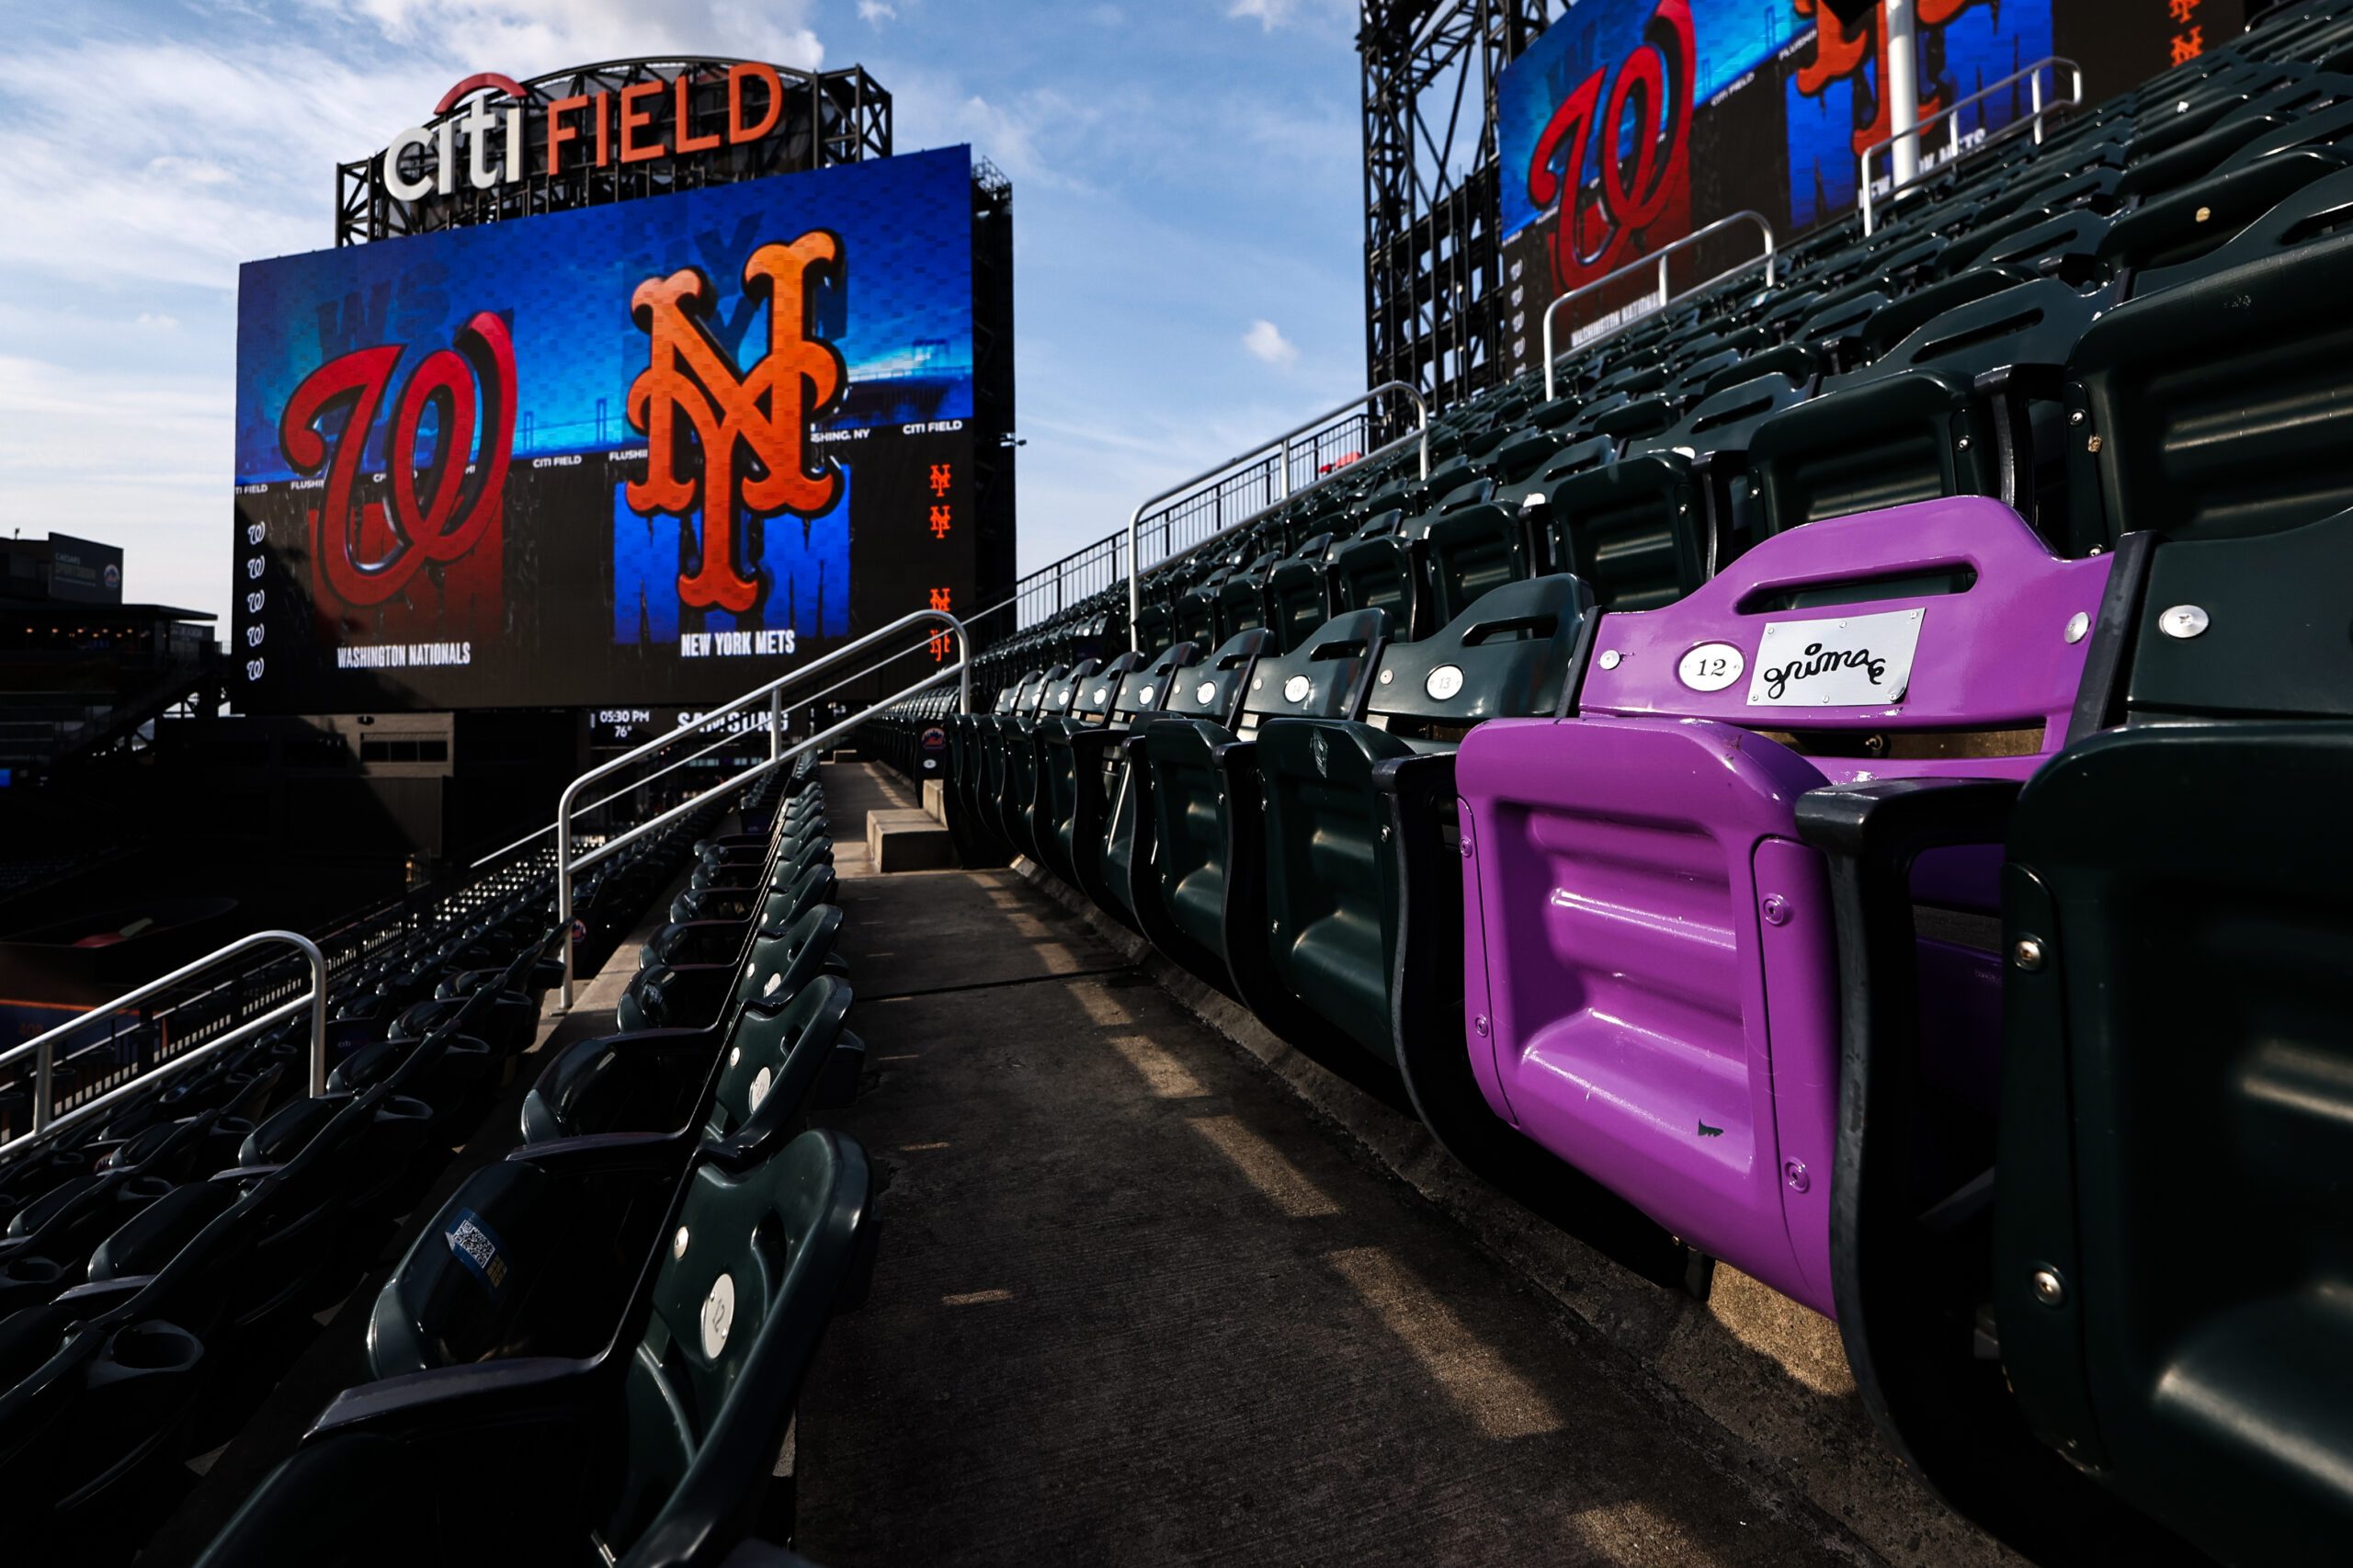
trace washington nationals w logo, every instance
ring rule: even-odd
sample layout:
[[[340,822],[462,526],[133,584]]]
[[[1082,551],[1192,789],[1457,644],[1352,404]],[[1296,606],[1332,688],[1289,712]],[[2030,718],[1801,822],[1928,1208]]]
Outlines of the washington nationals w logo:
[[[430,562],[447,565],[467,555],[498,522],[511,451],[517,393],[515,350],[508,327],[499,314],[481,311],[461,326],[455,348],[438,348],[417,360],[396,401],[384,449],[388,498],[354,506],[369,438],[404,350],[401,344],[380,345],[344,355],[313,371],[292,393],[278,427],[281,449],[298,472],[326,469],[323,506],[309,514],[314,559],[333,592],[349,606],[377,606],[402,595],[415,574]],[[435,412],[437,435],[422,493],[416,460],[427,412]],[[345,415],[331,439],[320,428],[338,408]]]
[[[706,276],[694,267],[641,282],[632,298],[633,319],[651,337],[649,364],[630,387],[626,416],[649,439],[645,478],[627,483],[627,504],[642,515],[661,512],[685,517],[699,507],[702,522],[699,564],[676,581],[682,605],[742,613],[758,598],[759,584],[740,561],[736,507],[761,518],[787,511],[813,517],[833,506],[843,478],[831,459],[811,468],[806,452],[809,422],[839,397],[846,378],[843,358],[832,345],[812,335],[808,275],[813,267],[839,268],[841,242],[830,232],[813,231],[788,244],[763,244],[745,262],[742,279],[749,296],[767,299],[767,351],[741,374],[705,324],[715,307],[715,291]]]

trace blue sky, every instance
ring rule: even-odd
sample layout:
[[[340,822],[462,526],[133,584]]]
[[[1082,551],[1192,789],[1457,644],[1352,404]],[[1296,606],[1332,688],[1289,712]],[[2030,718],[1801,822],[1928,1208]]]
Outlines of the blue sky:
[[[330,244],[335,162],[375,151],[464,75],[490,69],[520,77],[593,60],[669,52],[752,56],[799,65],[863,63],[892,94],[900,151],[969,142],[1015,180],[1021,561],[1025,571],[1121,527],[1135,501],[1362,388],[1360,164],[1354,0],[1122,0],[1103,4],[949,0],[87,0],[15,12],[0,74],[0,528],[74,533],[123,545],[129,597],[226,613],[229,587],[235,274],[239,261]]]

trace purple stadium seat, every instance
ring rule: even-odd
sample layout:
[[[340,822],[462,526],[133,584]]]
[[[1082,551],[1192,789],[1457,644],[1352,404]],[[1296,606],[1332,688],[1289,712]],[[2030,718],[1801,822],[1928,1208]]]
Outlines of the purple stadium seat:
[[[1490,722],[1467,735],[1458,759],[1466,886],[1467,1040],[1483,1091],[1497,1114],[1563,1159],[1621,1193],[1677,1234],[1824,1313],[1834,1313],[1827,1238],[1838,1076],[1839,973],[1824,861],[1800,839],[1794,812],[1800,796],[1822,785],[1929,775],[2022,778],[2064,744],[2112,559],[2061,560],[2003,503],[1964,496],[1818,522],[1764,540],[1689,597],[1667,608],[1602,617],[1574,719]],[[1952,1093],[1991,1108],[1998,1037],[1996,846],[1924,857],[1915,874],[1930,1052]]]

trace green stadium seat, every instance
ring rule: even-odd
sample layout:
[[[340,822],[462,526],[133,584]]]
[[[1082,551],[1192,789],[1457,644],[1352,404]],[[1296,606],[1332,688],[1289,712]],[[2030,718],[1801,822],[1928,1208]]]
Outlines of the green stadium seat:
[[[1264,796],[1257,848],[1264,872],[1233,878],[1223,914],[1223,945],[1240,999],[1280,1035],[1312,1045],[1329,1036],[1423,1081],[1432,1101],[1452,1108],[1479,1102],[1461,1044],[1462,882],[1452,823],[1452,756],[1462,734],[1485,719],[1557,714],[1573,683],[1573,663],[1593,606],[1590,591],[1574,576],[1555,575],[1502,585],[1486,593],[1438,633],[1415,642],[1391,642],[1381,651],[1362,718],[1269,718],[1256,733],[1256,764]]]
[[[1392,623],[1384,611],[1370,608],[1337,615],[1289,655],[1254,660],[1234,708],[1222,710],[1200,699],[1216,696],[1207,674],[1191,694],[1183,691],[1129,743],[1129,788],[1135,800],[1135,829],[1130,866],[1130,906],[1142,930],[1166,957],[1221,990],[1231,991],[1223,922],[1230,884],[1236,876],[1250,878],[1259,868],[1258,791],[1249,742],[1260,724],[1276,714],[1354,718],[1360,713]],[[1231,852],[1237,844],[1245,847],[1238,861]]]
[[[1763,533],[1780,532],[1813,520],[1947,495],[1979,494],[2003,499],[2032,522],[2039,518],[2038,498],[2061,458],[2055,403],[2064,365],[2097,312],[2096,303],[2055,278],[2040,278],[1961,304],[1929,320],[1866,367],[1827,379],[1814,396],[1758,425],[1749,443]]]
[[[691,1167],[660,1231],[662,1241],[608,1346],[593,1356],[522,1356],[439,1367],[348,1390],[333,1403],[298,1451],[247,1500],[199,1560],[208,1568],[283,1563],[404,1564],[453,1552],[479,1561],[604,1560],[642,1567],[719,1562],[767,1523],[771,1471],[828,1320],[863,1300],[874,1248],[873,1182],[861,1147],[844,1135],[813,1131],[757,1166],[735,1173],[706,1161]],[[477,1230],[460,1244],[505,1278],[506,1244],[531,1245],[529,1235],[484,1240]],[[544,1218],[559,1235],[570,1228],[550,1209]]]
[[[733,1161],[756,1158],[792,1129],[810,1104],[844,1105],[853,1094],[863,1060],[863,1045],[841,1027],[852,997],[847,983],[837,976],[821,973],[786,999],[745,1002],[722,1028],[657,1030],[590,1039],[569,1046],[548,1063],[524,1102],[520,1124],[527,1142],[618,1131],[671,1132],[691,1127],[719,1157]]]

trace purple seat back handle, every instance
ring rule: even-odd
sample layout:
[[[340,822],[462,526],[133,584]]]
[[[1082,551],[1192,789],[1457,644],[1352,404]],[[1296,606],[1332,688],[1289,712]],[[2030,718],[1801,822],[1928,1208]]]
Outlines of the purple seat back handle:
[[[1581,713],[1708,718],[1753,729],[1860,729],[2045,725],[2044,756],[2063,745],[2112,558],[2061,559],[2007,506],[1989,498],[1955,496],[1818,522],[1764,540],[1693,594],[1669,607],[1603,616],[1577,705]],[[1909,683],[1898,698],[1882,706],[1827,706],[1749,700],[1768,625],[1873,614],[1917,606],[1922,613]],[[1761,601],[1792,590],[1956,570],[1973,570],[1976,581],[1962,593],[1908,593],[1892,585],[1885,602],[1768,611]],[[1719,642],[1738,650],[1744,671],[1721,690],[1700,690],[1678,676],[1678,665],[1692,650]],[[1989,769],[1986,758],[1918,762],[1873,773],[2017,773],[2035,760],[2026,756]],[[1825,775],[1837,781],[1860,772],[1824,758]]]

